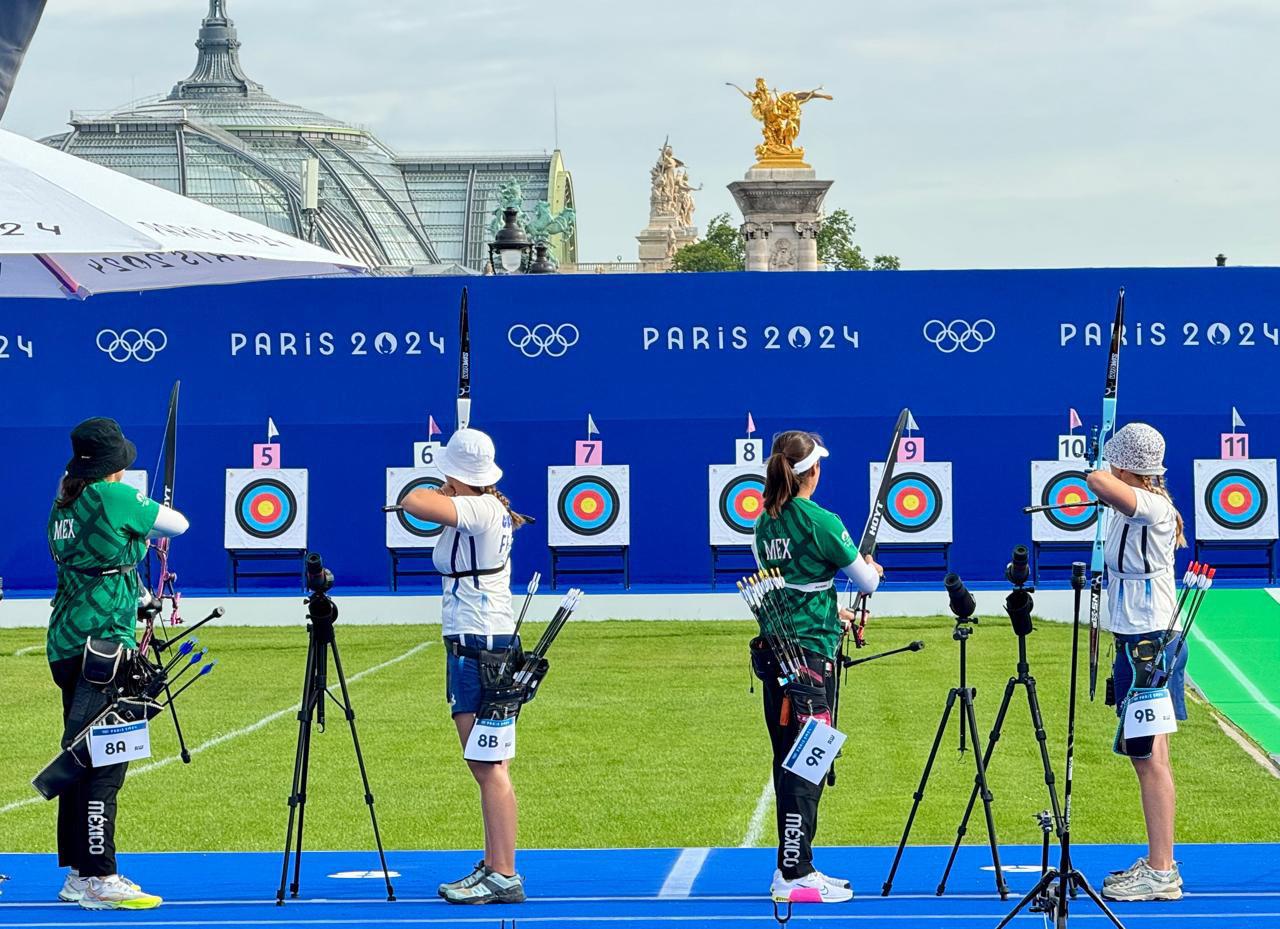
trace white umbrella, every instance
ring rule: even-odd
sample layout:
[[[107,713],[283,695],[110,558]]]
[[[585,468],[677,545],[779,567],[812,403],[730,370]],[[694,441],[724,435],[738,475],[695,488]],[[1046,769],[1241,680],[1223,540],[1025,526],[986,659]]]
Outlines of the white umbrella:
[[[339,254],[15,134],[0,129],[0,297],[85,297],[98,293],[358,273],[368,268],[363,262]]]

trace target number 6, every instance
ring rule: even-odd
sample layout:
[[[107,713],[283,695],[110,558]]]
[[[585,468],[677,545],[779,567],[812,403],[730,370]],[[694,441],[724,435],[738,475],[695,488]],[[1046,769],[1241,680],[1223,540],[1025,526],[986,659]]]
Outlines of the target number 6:
[[[281,457],[280,446],[277,442],[270,444],[253,444],[253,469],[277,469],[281,467]]]
[[[925,461],[925,445],[923,437],[914,436],[901,439],[899,443],[897,461],[917,463]]]
[[[603,443],[598,440],[580,440],[575,443],[575,466],[593,466],[602,464],[603,458]]]
[[[415,467],[431,467],[435,466],[438,454],[440,453],[441,446],[439,442],[432,442],[418,442],[414,443],[414,457]]]

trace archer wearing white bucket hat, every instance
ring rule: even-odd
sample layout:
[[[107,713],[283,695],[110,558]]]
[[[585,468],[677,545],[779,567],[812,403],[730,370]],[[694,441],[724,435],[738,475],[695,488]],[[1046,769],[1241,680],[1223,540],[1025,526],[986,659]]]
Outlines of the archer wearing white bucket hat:
[[[1111,674],[1118,715],[1136,679],[1130,653],[1164,655],[1161,665],[1177,719],[1186,719],[1185,692],[1186,647],[1178,648],[1180,629],[1165,641],[1168,625],[1175,610],[1174,549],[1186,546],[1182,519],[1174,506],[1164,481],[1165,439],[1154,427],[1132,422],[1116,432],[1104,445],[1104,456],[1111,469],[1090,472],[1087,484],[1101,502],[1111,507],[1104,548],[1108,588],[1109,629],[1115,635],[1115,657]],[[1151,738],[1149,756],[1134,753],[1147,750],[1144,742],[1133,741],[1142,748],[1126,748],[1138,779],[1148,839],[1148,853],[1126,870],[1112,873],[1103,882],[1102,894],[1109,899],[1127,901],[1180,899],[1182,879],[1173,855],[1175,794],[1167,734]]]
[[[438,490],[417,489],[402,501],[403,509],[416,518],[445,526],[433,550],[433,564],[443,578],[442,631],[447,651],[448,691],[452,714],[462,746],[466,746],[483,700],[478,653],[504,650],[512,643],[515,627],[512,610],[510,557],[514,530],[529,520],[511,509],[509,501],[495,486],[502,477],[492,439],[482,431],[467,428],[455,431],[437,461],[448,482]],[[523,880],[515,870],[516,802],[507,762],[466,761],[480,788],[485,841],[484,857],[465,878],[439,885],[439,894],[450,903],[521,903],[525,898]]]

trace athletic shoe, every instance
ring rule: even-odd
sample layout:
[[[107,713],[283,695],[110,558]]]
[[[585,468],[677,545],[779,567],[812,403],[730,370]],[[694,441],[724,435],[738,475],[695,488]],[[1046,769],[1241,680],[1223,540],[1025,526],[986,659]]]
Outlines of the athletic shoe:
[[[111,875],[103,878],[93,877],[87,879],[88,884],[79,903],[80,907],[89,910],[121,909],[134,910],[157,908],[163,901],[160,897],[146,893],[138,886],[117,875]]]
[[[1179,900],[1182,896],[1182,883],[1176,863],[1169,872],[1159,872],[1151,869],[1146,862],[1142,862],[1139,868],[1131,874],[1103,888],[1102,896],[1109,900],[1130,902],[1160,900]]]
[[[814,872],[819,874],[830,883],[839,886],[846,888],[852,887],[849,881],[830,877],[820,872]],[[783,880],[782,874],[780,869],[775,869],[772,883],[776,884]]]
[[[1137,859],[1129,868],[1119,871],[1111,871],[1103,880],[1102,885],[1105,889],[1120,881],[1128,878],[1147,865],[1148,859],[1144,856]],[[1183,882],[1175,861],[1173,870],[1178,886],[1182,888]]]
[[[457,904],[521,903],[526,900],[522,875],[507,876],[486,867],[485,873],[479,880],[466,887],[447,890],[443,897],[448,903]]]
[[[471,872],[464,877],[451,882],[441,883],[438,888],[438,895],[443,898],[451,890],[459,890],[471,887],[485,877],[488,870],[483,859],[476,863]]]
[[[58,899],[63,902],[80,902],[88,886],[89,878],[81,877],[77,869],[72,868],[69,872],[58,895]],[[140,889],[136,884],[123,875],[118,875],[119,879],[132,887],[136,890]]]
[[[771,897],[776,902],[809,903],[835,903],[849,901],[854,894],[846,882],[839,882],[827,877],[820,872],[815,871],[789,882],[777,871],[771,887]]]

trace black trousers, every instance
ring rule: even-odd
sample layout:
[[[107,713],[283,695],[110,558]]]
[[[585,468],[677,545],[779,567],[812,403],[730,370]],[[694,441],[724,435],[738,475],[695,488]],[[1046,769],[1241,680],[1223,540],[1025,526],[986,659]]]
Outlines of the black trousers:
[[[781,767],[799,732],[801,726],[793,708],[787,707],[787,721],[783,724],[784,692],[773,677],[762,681],[764,715],[772,746],[774,786],[778,841],[777,865],[785,879],[794,880],[815,871],[812,862],[812,848],[818,828],[818,808],[826,779],[815,785]],[[835,679],[832,663],[814,657],[809,664],[813,669],[823,669],[829,705],[834,698]]]
[[[128,765],[124,763],[89,769],[81,780],[60,795],[57,826],[59,866],[74,868],[84,877],[101,877],[117,873],[115,838],[118,792],[124,781]],[[62,745],[67,746],[110,702],[106,695],[83,680],[81,670],[82,658],[76,657],[50,662],[50,668],[54,681],[61,690],[64,727]]]

